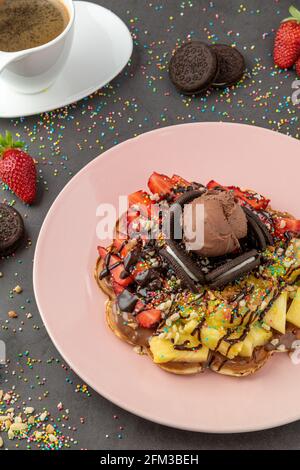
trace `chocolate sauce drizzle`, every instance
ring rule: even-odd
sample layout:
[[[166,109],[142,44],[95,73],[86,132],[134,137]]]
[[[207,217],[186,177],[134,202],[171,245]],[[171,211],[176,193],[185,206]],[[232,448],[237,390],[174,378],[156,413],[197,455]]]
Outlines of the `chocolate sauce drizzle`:
[[[188,339],[181,344],[177,345],[174,345],[174,349],[180,351],[187,351],[191,352],[200,350],[203,346],[200,344],[194,347],[189,347],[186,345],[190,343]]]

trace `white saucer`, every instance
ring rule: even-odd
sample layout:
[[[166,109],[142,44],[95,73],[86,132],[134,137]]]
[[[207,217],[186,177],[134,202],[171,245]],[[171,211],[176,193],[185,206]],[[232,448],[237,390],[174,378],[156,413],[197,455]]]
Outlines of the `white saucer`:
[[[129,30],[120,18],[110,11],[100,6],[87,2],[75,1],[76,15],[74,42],[67,62],[64,69],[52,87],[41,93],[33,95],[20,94],[14,91],[0,79],[0,118],[11,118],[42,113],[68,105],[89,95],[108,83],[121,72],[131,57],[133,44]]]

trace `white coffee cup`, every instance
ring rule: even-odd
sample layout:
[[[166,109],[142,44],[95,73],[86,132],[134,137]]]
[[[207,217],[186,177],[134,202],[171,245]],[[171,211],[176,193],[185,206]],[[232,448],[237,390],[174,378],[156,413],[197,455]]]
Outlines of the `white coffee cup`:
[[[66,27],[62,33],[51,41],[43,45],[37,47],[16,52],[4,52],[0,51],[0,73],[1,78],[18,92],[30,94],[37,93],[45,90],[52,85],[64,66],[72,45],[74,28],[75,10],[74,5],[72,0],[59,0],[64,4],[68,11],[69,15],[69,21]]]

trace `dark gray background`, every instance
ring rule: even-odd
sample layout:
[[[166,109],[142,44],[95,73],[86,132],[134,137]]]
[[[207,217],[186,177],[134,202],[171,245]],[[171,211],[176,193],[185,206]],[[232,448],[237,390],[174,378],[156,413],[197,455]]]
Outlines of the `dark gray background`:
[[[35,243],[43,220],[54,199],[72,176],[97,155],[110,147],[135,135],[161,126],[194,121],[212,121],[241,122],[262,126],[297,137],[299,132],[298,110],[290,101],[292,81],[296,78],[294,72],[280,72],[274,69],[271,56],[274,30],[286,15],[290,0],[274,1],[208,0],[99,0],[95,2],[115,11],[130,27],[135,43],[134,54],[130,65],[109,85],[92,97],[58,112],[17,120],[0,120],[1,131],[8,129],[24,138],[38,161],[39,181],[39,197],[37,203],[28,209],[16,198],[16,206],[24,216],[32,245],[18,251],[15,257],[0,261],[0,271],[4,274],[0,281],[0,335],[7,345],[8,366],[0,368],[0,388],[15,389],[20,396],[18,403],[30,403],[38,410],[47,409],[56,420],[61,414],[56,408],[60,400],[69,411],[69,421],[65,423],[64,432],[79,442],[73,448],[104,449],[276,449],[280,448],[293,449],[300,448],[300,422],[264,432],[235,435],[213,435],[184,432],[157,425],[134,416],[118,408],[91,390],[91,397],[75,391],[76,385],[83,383],[64,364],[43,327],[34,299],[32,287],[32,264]],[[184,98],[175,92],[168,79],[166,67],[172,50],[179,40],[184,40],[189,36],[212,42],[236,43],[247,59],[248,77],[240,86],[225,93],[215,92],[200,98]],[[7,322],[7,311],[15,308],[19,315],[18,319]],[[21,295],[11,295],[10,291],[18,283],[25,289]],[[3,189],[1,200],[14,201],[12,194]],[[26,357],[20,357],[26,350],[31,358],[32,370],[26,363]],[[8,442],[5,437],[5,444],[12,450],[17,442]],[[33,318],[26,319],[27,312],[32,312]],[[67,426],[76,426],[76,431],[69,430]],[[80,424],[80,416],[85,418],[85,424]],[[239,8],[242,3],[247,11]],[[20,448],[25,447],[25,443],[20,443]]]

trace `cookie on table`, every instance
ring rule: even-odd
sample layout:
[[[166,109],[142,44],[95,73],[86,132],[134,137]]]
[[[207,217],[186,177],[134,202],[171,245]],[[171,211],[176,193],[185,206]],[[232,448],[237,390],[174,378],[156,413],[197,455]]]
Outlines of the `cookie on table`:
[[[207,89],[216,79],[218,72],[218,62],[216,54],[213,49],[204,43],[197,41],[192,41],[183,45],[176,50],[170,62],[169,71],[170,78],[173,83],[180,92],[189,95],[201,93]]]
[[[17,210],[6,204],[0,204],[0,256],[7,256],[13,253],[20,245],[24,237],[25,232],[23,220],[21,216]]]
[[[245,60],[243,56],[236,48],[223,44],[216,44],[209,47],[217,55],[218,63],[218,73],[214,80],[212,85],[215,87],[225,87],[230,86],[235,84],[241,80],[245,72],[246,67]]]

